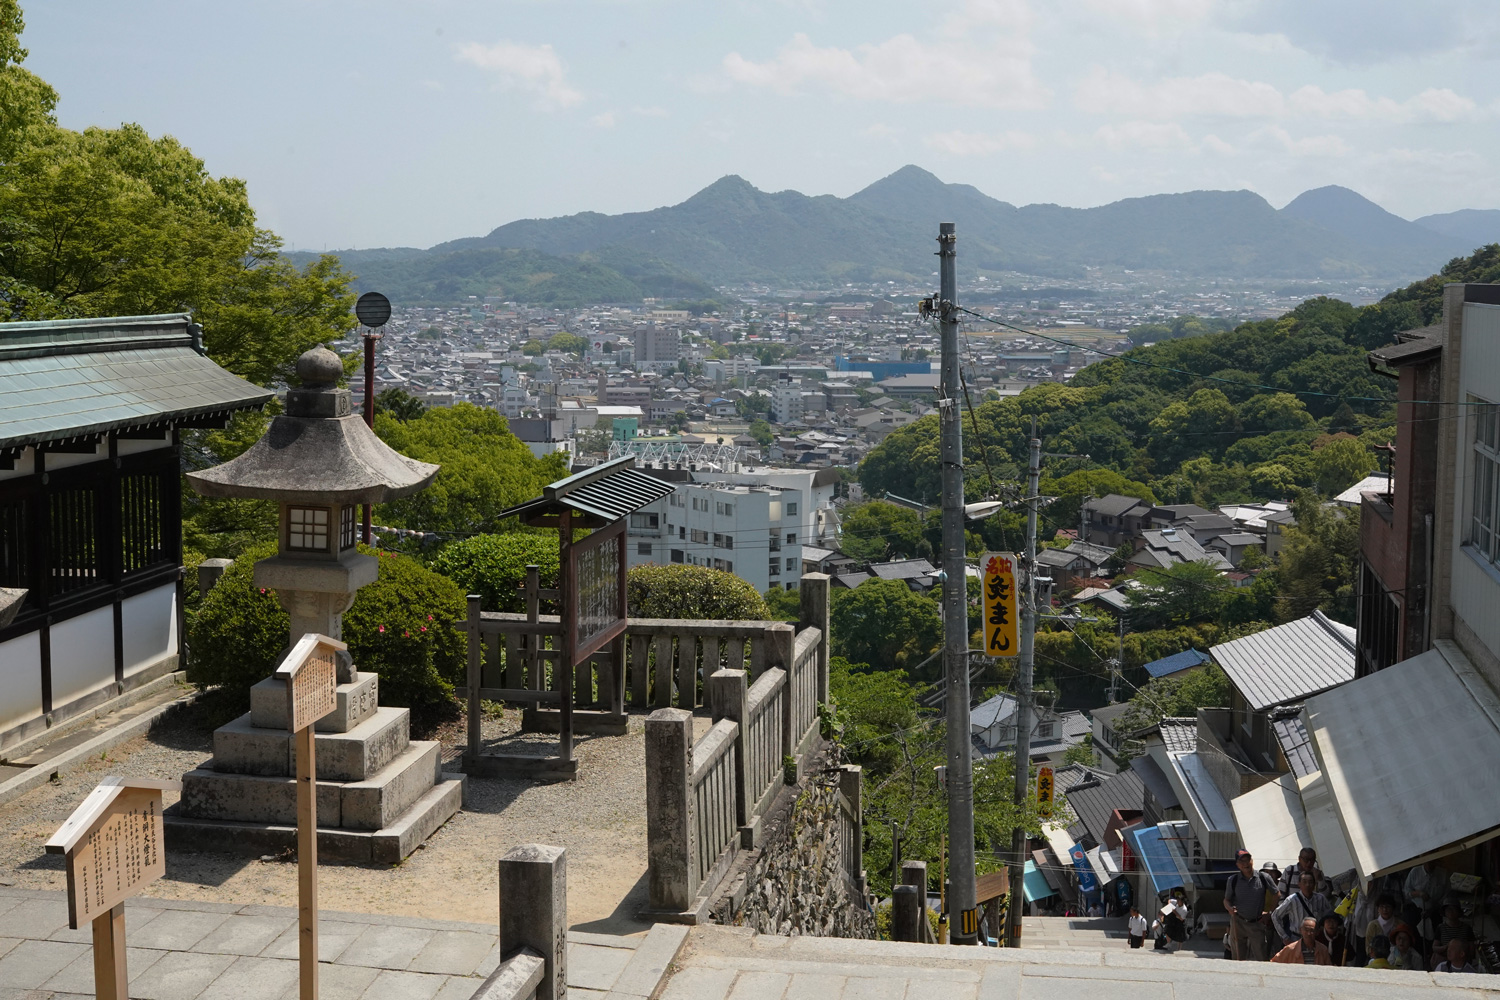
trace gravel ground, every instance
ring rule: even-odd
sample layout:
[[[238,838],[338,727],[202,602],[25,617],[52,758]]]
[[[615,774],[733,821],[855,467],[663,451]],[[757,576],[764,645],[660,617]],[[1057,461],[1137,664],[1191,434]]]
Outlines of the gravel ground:
[[[574,928],[628,934],[647,929],[633,917],[645,901],[646,850],[643,715],[632,715],[629,734],[622,737],[580,737],[574,746],[580,775],[572,782],[538,786],[522,780],[470,779],[465,807],[404,862],[388,866],[323,865],[320,869],[320,905],[323,909],[408,915],[489,923],[497,919],[497,861],[509,848],[522,843],[554,843],[568,848],[569,917]],[[212,725],[205,712],[189,710],[169,716],[151,733],[116,748],[85,766],[0,807],[0,883],[43,889],[65,889],[62,857],[43,853],[43,844],[103,775],[115,774],[175,778],[210,759]],[[206,853],[172,852],[167,856],[167,874],[146,894],[169,898],[295,906],[297,902],[296,864],[291,860],[266,861]],[[485,740],[499,745],[551,739],[519,734],[519,712],[485,719]],[[458,758],[461,721],[439,728],[446,761]],[[700,733],[709,726],[708,719],[698,719]]]

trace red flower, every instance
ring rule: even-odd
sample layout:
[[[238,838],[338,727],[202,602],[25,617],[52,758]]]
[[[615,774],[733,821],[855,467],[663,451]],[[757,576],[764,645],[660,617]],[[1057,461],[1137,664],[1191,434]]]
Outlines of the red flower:
[[[382,625],[378,627],[378,632],[380,633],[384,633],[385,631],[385,627],[386,626]]]
[[[422,626],[419,631],[425,632],[427,631],[426,627]]]

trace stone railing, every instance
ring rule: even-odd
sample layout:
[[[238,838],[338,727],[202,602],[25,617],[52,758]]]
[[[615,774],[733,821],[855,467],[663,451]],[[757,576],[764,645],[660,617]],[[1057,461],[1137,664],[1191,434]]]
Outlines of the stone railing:
[[[566,857],[564,848],[539,845],[527,845],[510,850],[499,862],[499,895],[500,901],[499,946],[501,963],[474,994],[475,1000],[565,1000],[567,993],[567,962]]]
[[[812,754],[821,748],[818,713],[828,694],[827,576],[812,573],[802,579],[803,626],[791,640],[784,665],[768,666],[756,676],[742,668],[719,668],[709,675],[705,691],[715,722],[695,743],[692,713],[682,708],[658,708],[646,721],[646,743],[649,882],[648,912],[654,919],[698,922],[706,916],[707,906],[739,850],[758,847],[762,822],[787,784],[796,784]]]

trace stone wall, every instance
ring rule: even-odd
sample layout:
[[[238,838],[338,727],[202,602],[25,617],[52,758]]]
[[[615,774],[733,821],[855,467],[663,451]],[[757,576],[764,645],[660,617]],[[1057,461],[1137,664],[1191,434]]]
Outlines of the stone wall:
[[[840,771],[826,766],[813,768],[803,783],[788,814],[768,833],[765,846],[745,870],[743,901],[736,914],[719,910],[719,915],[762,933],[875,939],[875,918],[862,895],[862,886],[848,874],[855,861],[845,858],[849,819],[840,803]],[[852,832],[855,844],[862,834],[856,825]]]

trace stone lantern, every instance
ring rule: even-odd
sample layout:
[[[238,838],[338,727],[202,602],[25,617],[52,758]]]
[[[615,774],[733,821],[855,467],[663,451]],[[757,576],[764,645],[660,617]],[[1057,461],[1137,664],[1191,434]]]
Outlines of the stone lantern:
[[[278,554],[255,563],[255,585],[274,590],[291,619],[288,648],[308,632],[340,639],[342,615],[351,605],[357,589],[377,579],[377,559],[357,552],[358,504],[381,503],[415,493],[431,483],[440,467],[404,457],[384,444],[352,409],[350,391],[336,387],[343,368],[337,355],[323,347],[304,352],[295,365],[302,386],[287,392],[285,413],[274,418],[266,434],[243,454],[227,463],[186,476],[196,491],[207,497],[235,497],[273,500],[279,503]],[[352,679],[346,655],[340,671],[341,683]]]
[[[405,458],[382,443],[352,409],[349,391],[336,387],[343,370],[337,355],[319,347],[300,356],[296,368],[302,386],[287,392],[286,412],[273,420],[264,436],[240,456],[219,466],[187,475],[192,487],[205,496],[275,500],[279,505],[278,552],[254,565],[255,585],[273,590],[290,616],[290,646],[310,631],[341,639],[343,617],[359,588],[377,579],[379,561],[356,550],[356,505],[388,501],[415,493],[431,483],[439,467]],[[335,710],[315,723],[320,857],[359,862],[393,863],[405,857],[460,808],[464,776],[442,772],[439,742],[410,740],[408,709],[379,706],[378,675],[361,670],[344,653],[338,669]],[[296,839],[294,758],[283,682],[272,676],[251,687],[250,712],[214,731],[212,761],[184,775],[181,799],[165,811],[167,847],[264,855],[294,846]]]

